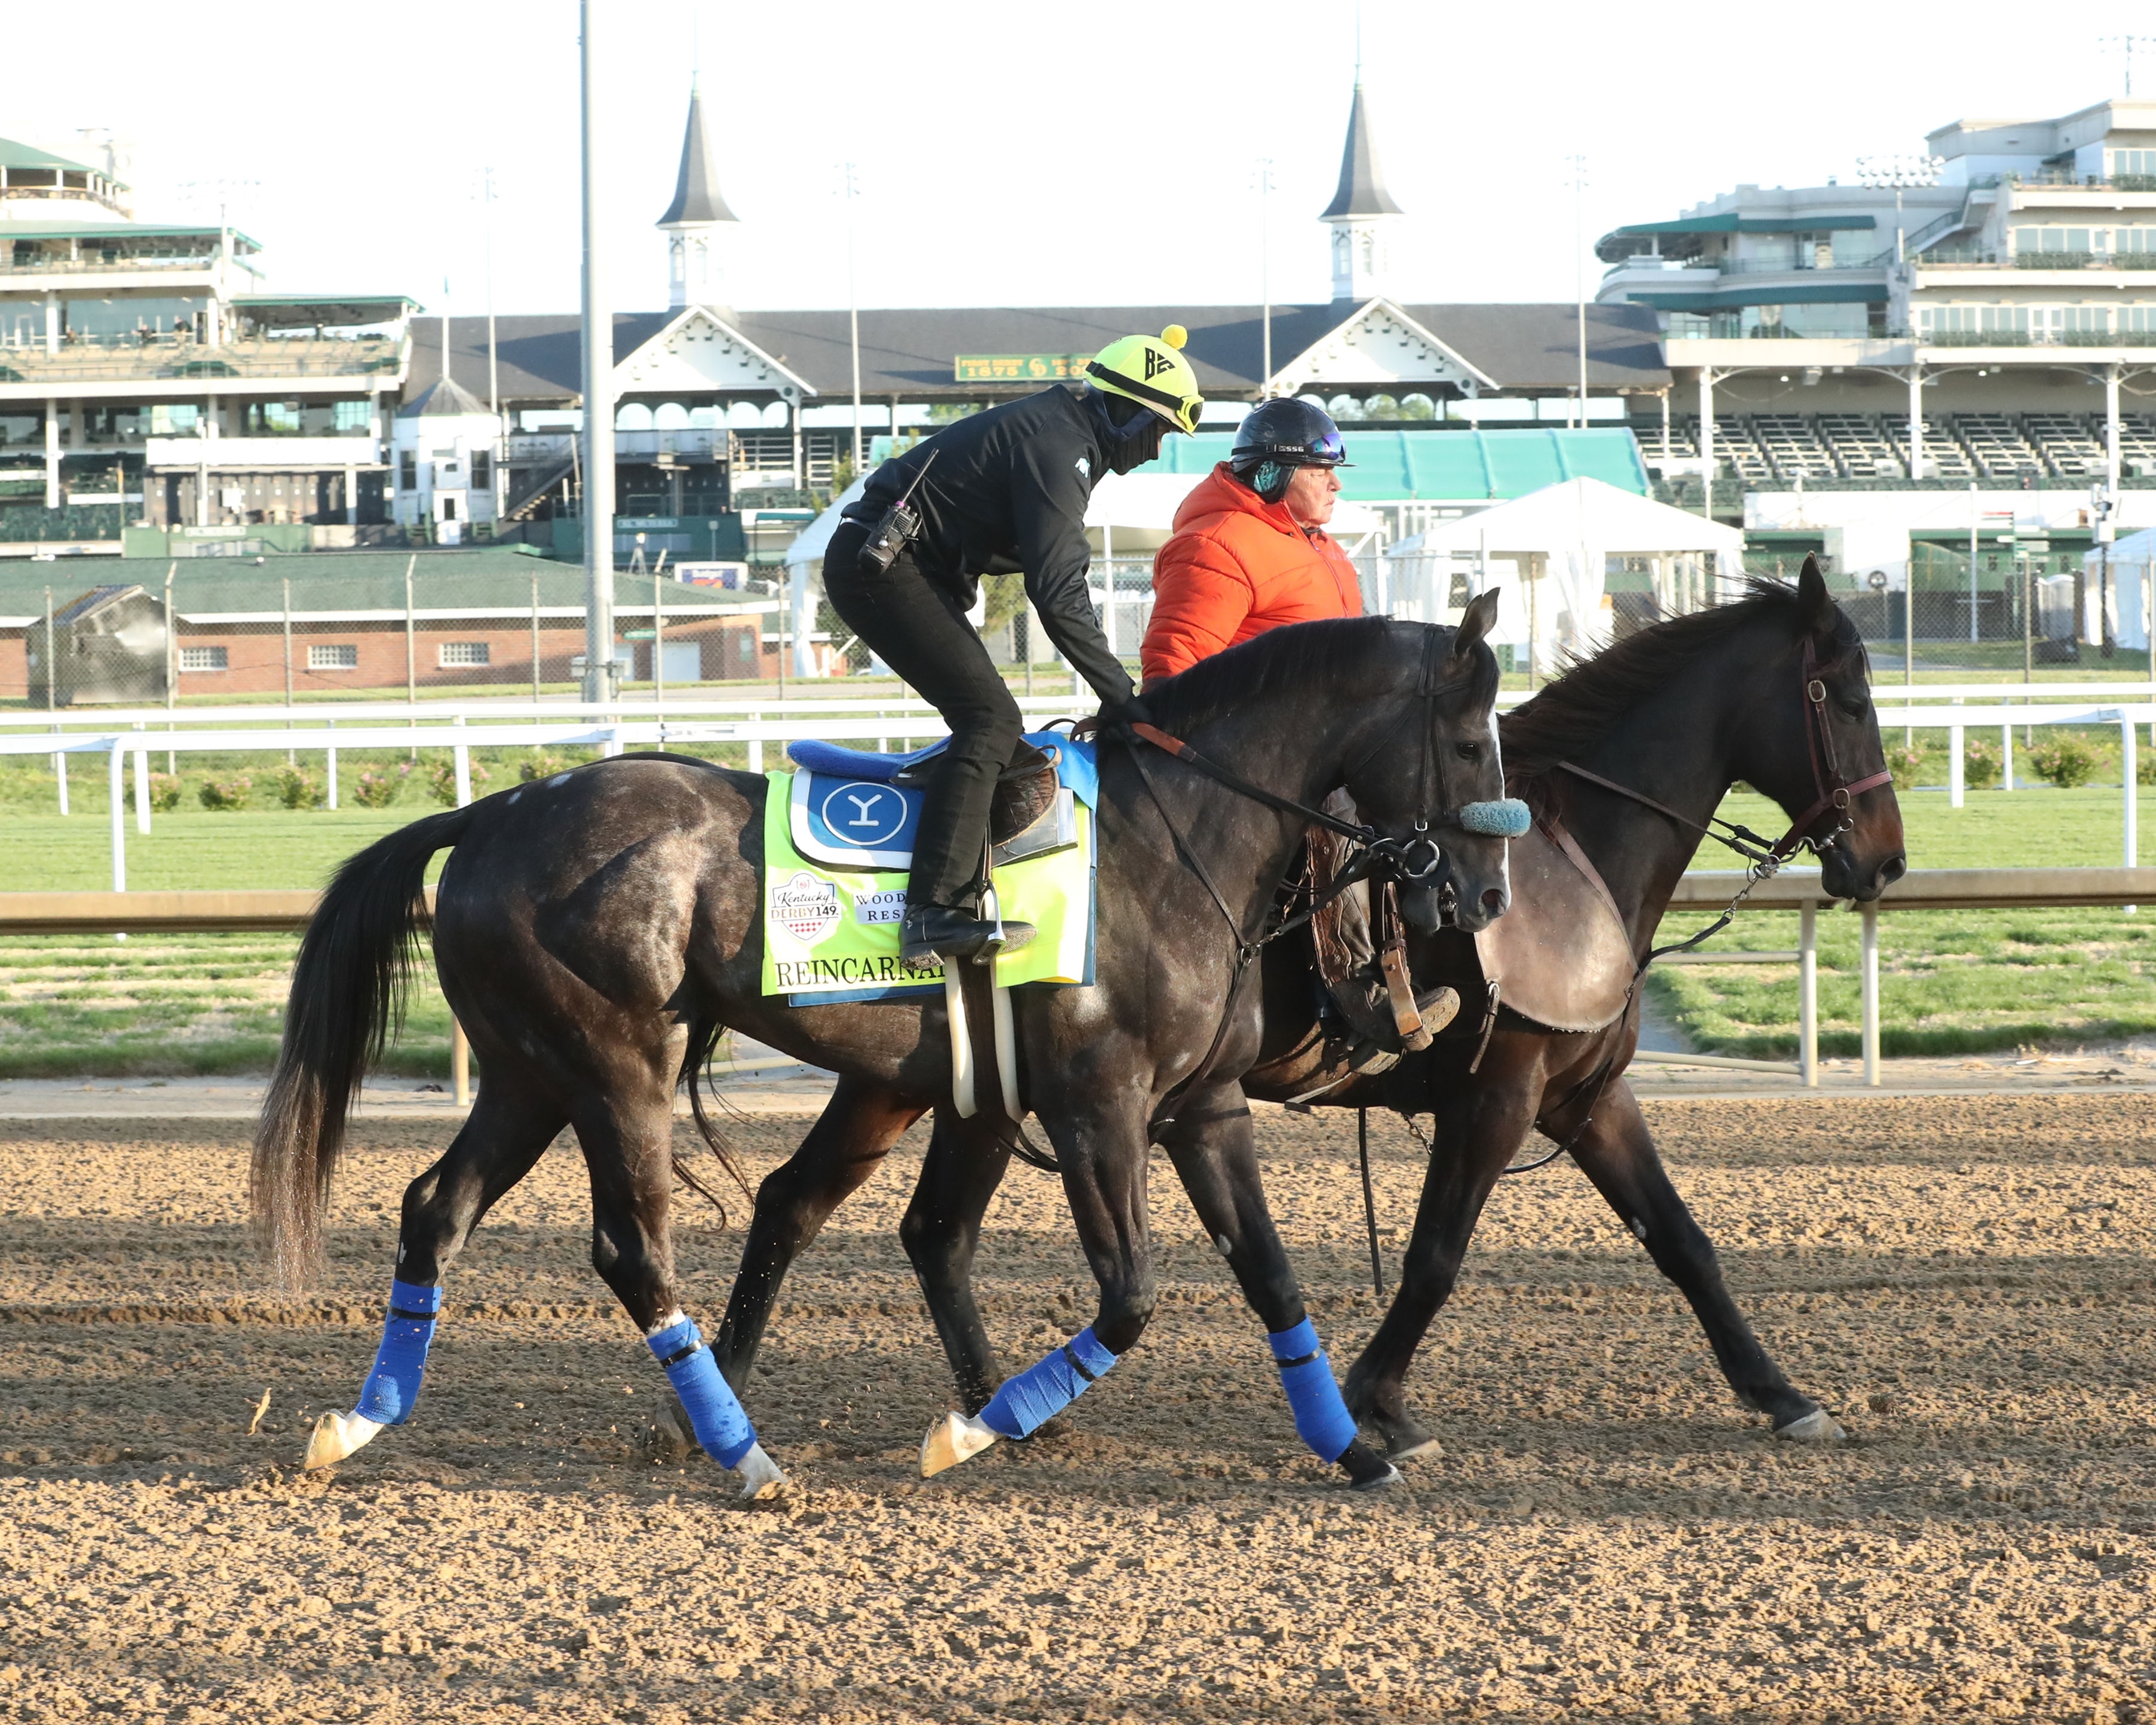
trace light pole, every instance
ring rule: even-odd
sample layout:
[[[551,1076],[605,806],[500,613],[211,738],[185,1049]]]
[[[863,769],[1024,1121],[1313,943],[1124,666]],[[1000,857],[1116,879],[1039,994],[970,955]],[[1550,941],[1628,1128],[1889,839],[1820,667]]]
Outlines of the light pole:
[[[601,261],[596,114],[598,84],[593,23],[604,0],[580,0],[583,242],[583,384],[585,444],[583,527],[587,621],[586,661],[582,696],[588,703],[609,703],[615,695],[613,559],[614,460],[612,329]]]
[[[854,203],[856,189],[855,164],[850,161],[842,165],[847,251],[847,273],[853,404],[852,459],[853,477],[859,478],[863,466],[860,358],[855,271],[855,246]],[[896,440],[896,416],[894,413],[891,431]]]
[[[1584,155],[1576,154],[1568,158],[1573,167],[1575,198],[1575,259],[1578,345],[1578,428],[1584,430],[1588,425],[1587,342],[1585,316],[1584,236],[1584,192],[1586,172]]]
[[[1262,309],[1261,400],[1270,398],[1272,388],[1273,368],[1270,320],[1269,217],[1273,165],[1270,157],[1260,162],[1260,175],[1261,288]]]

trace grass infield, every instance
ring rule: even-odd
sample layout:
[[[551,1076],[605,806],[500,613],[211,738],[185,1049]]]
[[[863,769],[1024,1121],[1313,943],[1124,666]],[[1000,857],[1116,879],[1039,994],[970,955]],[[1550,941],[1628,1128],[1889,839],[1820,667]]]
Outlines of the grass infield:
[[[294,942],[275,935],[105,938],[72,937],[0,941],[0,1076],[208,1074],[264,1070],[274,1053]],[[2063,1046],[2156,1033],[2156,904],[2133,916],[2115,910],[1892,913],[1881,919],[1882,1049],[1889,1055],[1972,1052],[2033,1045]],[[148,837],[127,829],[128,884],[136,889],[318,886],[345,856],[437,805],[415,773],[388,809],[289,811],[263,798],[239,812],[210,813],[192,799],[156,818]],[[1949,809],[1943,790],[1918,787],[1902,796],[1912,867],[2106,865],[2120,862],[2121,795],[2114,763],[2109,786],[1971,792],[1964,809]],[[100,889],[110,884],[105,775],[75,766],[70,816],[54,814],[50,766],[40,761],[0,769],[0,891]],[[1648,983],[1659,1009],[1705,1050],[1772,1057],[1795,1049],[1796,967],[1751,964],[1657,969]],[[1820,920],[1822,1050],[1839,1055],[1858,1051],[1858,918],[1834,911]],[[394,1071],[439,1077],[448,1071],[448,1014],[438,995],[422,988],[388,1063]],[[1794,913],[1747,913],[1715,945],[1729,950],[1790,951],[1798,938]],[[1738,793],[1722,812],[1762,831],[1779,832],[1784,820],[1763,798]],[[475,752],[494,789],[515,783],[523,751]],[[1733,866],[1730,854],[1707,846],[1697,866]],[[1667,940],[1709,919],[1686,916],[1664,926]],[[371,762],[347,762],[345,784]],[[275,763],[249,769],[264,785]]]

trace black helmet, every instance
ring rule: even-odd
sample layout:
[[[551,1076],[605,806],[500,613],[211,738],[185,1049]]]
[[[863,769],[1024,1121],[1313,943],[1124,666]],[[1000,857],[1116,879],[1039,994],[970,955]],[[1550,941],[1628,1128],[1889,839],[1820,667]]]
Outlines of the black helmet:
[[[1320,408],[1298,398],[1275,398],[1261,404],[1245,418],[1239,429],[1230,454],[1230,467],[1236,475],[1268,502],[1279,501],[1295,469],[1309,466],[1336,467],[1346,465],[1344,442],[1333,420]]]
[[[1267,400],[1246,417],[1238,431],[1229,460],[1238,471],[1270,459],[1286,466],[1346,465],[1344,442],[1336,424],[1321,408],[1296,398]]]

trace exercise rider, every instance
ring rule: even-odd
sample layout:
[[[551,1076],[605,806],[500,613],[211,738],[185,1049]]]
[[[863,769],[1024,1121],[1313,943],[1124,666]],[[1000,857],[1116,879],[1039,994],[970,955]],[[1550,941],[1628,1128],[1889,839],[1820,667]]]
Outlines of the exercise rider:
[[[1334,470],[1346,464],[1343,440],[1332,420],[1321,408],[1299,399],[1276,399],[1254,408],[1239,429],[1229,456],[1194,488],[1177,510],[1173,535],[1155,557],[1154,603],[1142,648],[1142,670],[1147,686],[1233,645],[1285,624],[1363,614],[1357,571],[1340,546],[1324,531],[1341,485]]]
[[[1027,593],[1054,644],[1095,691],[1106,717],[1142,720],[1131,679],[1103,636],[1091,605],[1084,516],[1092,488],[1104,471],[1126,472],[1154,458],[1168,430],[1193,431],[1203,405],[1178,326],[1157,336],[1132,336],[1111,343],[1086,367],[1086,382],[1075,390],[1062,384],[963,419],[880,466],[847,511],[824,556],[825,593],[848,628],[944,717],[952,734],[927,783],[901,935],[907,961],[978,958],[996,937],[997,924],[982,918],[978,901],[996,780],[1022,748],[1020,711],[967,619],[981,576],[1024,571]],[[1034,936],[1029,924],[1003,922],[1003,950],[1014,950]]]

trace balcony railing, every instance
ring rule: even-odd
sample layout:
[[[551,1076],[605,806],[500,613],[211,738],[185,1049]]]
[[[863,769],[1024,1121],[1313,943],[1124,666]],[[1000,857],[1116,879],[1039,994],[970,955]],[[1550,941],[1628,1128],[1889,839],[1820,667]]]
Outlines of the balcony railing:
[[[40,255],[17,259],[6,251],[0,251],[0,275],[77,274],[99,274],[120,271],[186,271],[210,272],[219,261],[216,253],[196,255],[116,254],[73,258]]]
[[[35,346],[0,347],[0,382],[53,384],[93,381],[166,381],[284,377],[387,377],[402,365],[402,341],[381,336],[350,339],[248,338],[213,345],[157,336],[144,341],[124,338],[73,341],[51,354]]]

